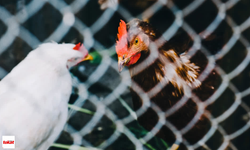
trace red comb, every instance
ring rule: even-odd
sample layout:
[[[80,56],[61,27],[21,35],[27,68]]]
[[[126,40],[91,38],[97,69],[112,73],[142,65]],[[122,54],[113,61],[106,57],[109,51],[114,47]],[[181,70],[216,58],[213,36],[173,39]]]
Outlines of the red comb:
[[[122,20],[120,20],[120,23],[118,29],[118,35],[117,33],[118,40],[121,40],[121,37],[126,35],[127,34],[126,23]]]
[[[73,49],[76,50],[80,50],[80,48],[82,44],[79,42],[78,45],[77,43]]]
[[[117,38],[118,36],[118,41],[116,42],[117,46],[116,44],[116,50],[117,54],[122,56],[123,54],[127,53],[127,32],[126,23],[122,20],[120,20],[120,25],[119,23]]]

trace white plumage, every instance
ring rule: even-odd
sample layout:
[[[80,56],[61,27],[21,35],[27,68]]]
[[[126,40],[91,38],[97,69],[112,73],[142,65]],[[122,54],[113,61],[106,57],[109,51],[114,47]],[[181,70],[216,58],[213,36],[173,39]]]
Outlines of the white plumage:
[[[27,57],[14,68],[0,83],[0,137],[7,135],[11,135],[15,136],[15,150],[47,150],[57,138],[62,130],[65,123],[66,123],[68,110],[67,106],[72,88],[72,79],[68,69],[80,62],[87,56],[88,52],[83,46],[78,50],[74,50],[74,44],[67,44],[47,43],[41,45],[36,49],[29,53]]]

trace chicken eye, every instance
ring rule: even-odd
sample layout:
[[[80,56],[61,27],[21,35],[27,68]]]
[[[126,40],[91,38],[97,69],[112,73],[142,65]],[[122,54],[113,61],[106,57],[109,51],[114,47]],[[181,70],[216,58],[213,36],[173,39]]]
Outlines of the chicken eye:
[[[135,46],[136,45],[139,43],[139,39],[137,37],[134,42]]]

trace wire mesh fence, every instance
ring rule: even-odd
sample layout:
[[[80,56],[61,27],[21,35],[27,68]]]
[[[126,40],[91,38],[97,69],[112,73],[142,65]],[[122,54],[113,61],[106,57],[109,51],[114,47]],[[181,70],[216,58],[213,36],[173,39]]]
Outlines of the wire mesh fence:
[[[250,3],[246,0],[188,0],[184,1],[178,0],[144,0],[129,1],[105,0],[101,1],[87,0],[19,0],[17,1],[0,1],[0,8],[0,77],[2,78],[32,50],[42,43],[50,41],[72,43],[82,42],[95,58],[95,62],[85,62],[72,69],[74,88],[69,104],[69,114],[68,121],[60,137],[50,149],[85,149],[130,150],[154,149],[158,150],[170,148],[173,143],[180,145],[189,149],[250,149],[250,135],[249,66],[250,57],[249,40],[250,13],[248,9]],[[198,78],[202,83],[203,90],[195,89],[190,96],[185,96],[165,112],[152,102],[150,102],[150,98],[161,90],[162,85],[156,86],[147,93],[138,86],[134,89],[143,100],[145,105],[134,113],[129,88],[133,82],[127,69],[118,74],[117,59],[115,48],[116,35],[119,23],[121,18],[127,22],[134,18],[140,18],[148,21],[162,32],[162,38],[169,41],[178,37],[182,39],[190,39],[187,54],[193,61],[202,61],[204,65],[200,66],[201,73]],[[191,121],[181,129],[177,129],[167,118],[172,116],[188,102],[192,102],[198,107]],[[197,142],[191,144],[184,137],[198,121],[202,115],[206,116],[210,124],[208,132]],[[152,108],[158,116],[158,123],[148,132],[137,123],[138,114],[143,114],[148,108]],[[168,144],[155,135],[164,126],[170,129],[176,138],[174,142]],[[147,60],[150,65],[157,55],[152,54]],[[144,64],[136,66],[141,70],[147,68]],[[180,39],[177,44],[183,44]]]

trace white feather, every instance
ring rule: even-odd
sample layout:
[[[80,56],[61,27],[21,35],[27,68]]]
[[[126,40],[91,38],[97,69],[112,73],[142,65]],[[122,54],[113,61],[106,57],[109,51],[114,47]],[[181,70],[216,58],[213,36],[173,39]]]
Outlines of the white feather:
[[[100,4],[102,10],[104,10],[108,8],[115,8],[118,4],[118,0],[100,0],[102,1],[99,0],[99,4]]]
[[[15,136],[16,150],[46,150],[57,138],[62,130],[67,118],[67,112],[68,110],[67,105],[71,93],[72,85],[72,80],[69,72],[66,66],[69,59],[74,58],[80,58],[86,55],[74,50],[73,51],[74,44],[66,44],[46,43],[48,44],[43,44],[36,49],[29,53],[27,57],[10,72],[0,83],[0,137],[6,135],[11,135]]]

